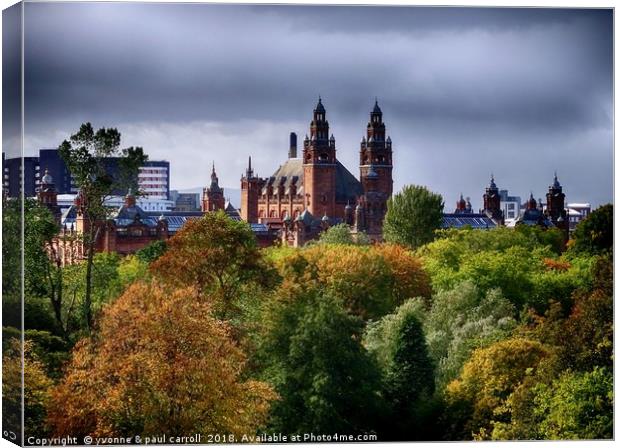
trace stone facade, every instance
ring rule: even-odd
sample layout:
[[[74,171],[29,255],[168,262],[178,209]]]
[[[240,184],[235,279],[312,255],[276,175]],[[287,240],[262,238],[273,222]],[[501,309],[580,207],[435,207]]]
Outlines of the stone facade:
[[[335,137],[330,133],[324,105],[319,97],[309,128],[309,133],[303,141],[302,157],[297,158],[296,135],[291,133],[289,157],[268,179],[255,176],[249,159],[248,167],[241,179],[241,218],[251,223],[261,223],[282,232],[283,242],[296,246],[316,237],[322,230],[332,225],[343,222],[349,224],[354,232],[364,231],[374,240],[381,241],[383,219],[387,209],[387,201],[392,193],[392,143],[390,137],[386,137],[381,110],[376,101],[360,146],[360,181],[351,174],[337,159]]]
[[[203,189],[202,210],[204,212],[224,210],[226,206],[224,195],[224,190],[219,185],[219,181],[215,169],[215,165],[213,164],[211,176],[211,182],[210,186]]]

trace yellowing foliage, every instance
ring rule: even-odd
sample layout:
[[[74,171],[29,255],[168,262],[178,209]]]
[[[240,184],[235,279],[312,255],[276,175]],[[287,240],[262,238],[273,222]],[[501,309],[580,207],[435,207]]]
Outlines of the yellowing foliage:
[[[313,245],[295,252],[285,251],[285,256],[271,256],[284,279],[281,288],[288,291],[292,289],[318,286],[326,288],[342,300],[347,310],[365,319],[380,317],[390,312],[408,298],[419,297],[428,298],[431,294],[430,281],[419,260],[409,251],[397,245],[360,246],[331,244]]]
[[[424,269],[420,260],[410,251],[401,246],[393,244],[383,244],[372,247],[372,252],[383,258],[391,272],[393,292],[395,299],[399,304],[410,298],[419,297],[430,298],[431,293],[430,278]]]
[[[446,389],[448,401],[454,409],[466,402],[471,412],[464,427],[478,438],[486,438],[495,421],[501,421],[509,417],[509,410],[506,405],[507,401],[526,376],[532,374],[537,367],[541,360],[549,356],[549,351],[539,342],[521,338],[514,338],[498,342],[486,348],[475,350],[470,359],[464,366],[460,378],[450,383]]]
[[[270,401],[276,398],[271,388],[262,382],[242,380],[241,375],[246,359],[231,337],[229,325],[212,317],[211,306],[197,299],[198,293],[193,287],[169,291],[153,284],[138,283],[133,285],[115,302],[104,310],[100,323],[100,330],[96,339],[82,341],[76,345],[71,363],[62,382],[53,391],[48,416],[55,435],[70,434],[77,436],[128,436],[146,434],[186,435],[196,432],[240,435],[254,433],[267,417]]]
[[[13,338],[5,342],[6,346],[3,354],[2,365],[2,374],[3,424],[8,428],[17,428],[21,425],[22,377],[23,373],[24,422],[26,435],[43,435],[47,432],[44,424],[45,416],[45,410],[49,397],[49,392],[53,383],[46,373],[43,365],[33,351],[33,342],[26,340],[23,345],[23,372],[22,370],[22,347],[19,339]]]

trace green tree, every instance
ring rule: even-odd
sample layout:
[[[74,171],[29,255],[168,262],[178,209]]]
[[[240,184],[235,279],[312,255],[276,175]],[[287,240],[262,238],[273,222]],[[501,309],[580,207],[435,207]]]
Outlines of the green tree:
[[[144,164],[147,158],[141,147],[120,148],[121,140],[121,134],[114,128],[102,128],[95,132],[90,122],[81,125],[77,133],[71,135],[70,139],[63,141],[59,147],[59,154],[66,164],[80,192],[80,208],[85,221],[85,230],[82,236],[85,249],[86,261],[84,297],[82,304],[82,312],[85,325],[90,333],[93,321],[92,298],[93,261],[95,245],[101,230],[101,224],[107,217],[108,212],[105,201],[113,192],[137,186],[137,175],[139,167]],[[109,157],[119,157],[119,176],[113,177],[107,170],[106,162]]]
[[[463,281],[468,281],[474,284],[484,293],[492,289],[500,288],[503,296],[515,305],[517,312],[521,311],[523,307],[531,307],[541,314],[546,311],[553,300],[561,302],[568,310],[571,304],[571,295],[575,289],[586,287],[591,283],[591,257],[581,255],[569,257],[560,254],[558,233],[522,226],[518,229],[500,228],[491,230],[453,229],[439,232],[438,239],[422,247],[416,252],[423,259],[425,270],[429,273],[435,291],[450,290]]]
[[[16,305],[19,307],[19,301],[21,301],[21,245],[22,223],[22,201],[15,199],[10,199],[3,195],[2,204],[3,208],[2,219],[3,223],[2,228],[2,266],[3,318],[3,325],[7,325],[8,311]],[[9,322],[18,328],[20,322]],[[7,303],[9,296],[13,299],[10,303]]]
[[[150,265],[150,270],[155,276],[171,285],[182,287],[188,285],[195,286],[202,295],[212,301],[214,310],[219,316],[230,318],[237,314],[244,290],[260,285],[268,285],[272,280],[271,270],[263,260],[257,245],[255,236],[247,223],[230,219],[222,210],[216,213],[207,213],[200,219],[189,221],[168,242],[166,252]]]
[[[432,402],[432,396],[435,388],[434,377],[434,366],[429,354],[421,322],[425,314],[423,302],[418,299],[405,302],[394,314],[385,316],[378,322],[369,326],[365,339],[365,343],[369,351],[378,361],[382,369],[384,381],[384,394],[391,408],[391,415],[383,431],[383,436],[393,440],[410,440],[431,439],[429,432],[433,419],[427,412],[433,407],[427,405]]]
[[[370,241],[367,235],[363,232],[359,232],[354,236],[351,232],[350,228],[346,223],[342,223],[330,227],[321,233],[319,237],[319,243],[328,244],[369,244]]]
[[[611,369],[596,367],[591,371],[583,372],[565,371],[555,378],[545,377],[543,372],[535,378],[527,378],[507,400],[508,408],[511,412],[511,419],[507,422],[493,421],[491,435],[494,440],[525,439],[565,440],[570,439],[611,439],[613,435],[613,377]]]
[[[538,340],[554,347],[557,354],[556,372],[568,369],[575,371],[589,371],[598,366],[612,368],[613,362],[613,335],[614,331],[613,314],[614,303],[613,298],[613,261],[607,257],[599,257],[592,267],[594,280],[591,288],[575,290],[572,297],[572,308],[567,314],[557,302],[542,316],[531,313],[528,320],[519,330],[524,337]]]
[[[122,258],[117,268],[118,278],[123,288],[136,281],[141,280],[148,280],[150,275],[148,271],[149,264],[135,255],[130,255]]]
[[[117,253],[102,252],[96,254],[92,257],[91,280],[90,304],[89,308],[93,314],[99,311],[105,304],[114,299],[121,293],[124,286],[121,282],[119,275],[119,270],[121,259]],[[78,332],[89,329],[84,324],[84,320],[79,318],[80,314],[76,310],[86,293],[86,286],[84,279],[89,267],[85,262],[64,267],[63,278],[63,290],[66,297],[66,308],[63,312],[66,317],[68,332]]]
[[[269,428],[287,434],[302,433],[356,433],[375,429],[381,406],[379,371],[372,358],[360,343],[363,324],[361,319],[347,313],[339,302],[331,296],[314,289],[305,292],[291,291],[287,297],[279,297],[267,308],[264,317],[267,326],[260,349],[261,359],[266,367],[263,376],[274,385],[281,399],[273,404]]]
[[[383,227],[384,241],[405,245],[413,248],[417,248],[433,240],[435,236],[435,231],[440,228],[442,221],[442,216],[444,205],[441,195],[431,192],[424,187],[408,185],[388,200],[386,214]]]
[[[62,280],[63,272],[61,261],[55,252],[52,240],[58,233],[59,228],[48,209],[40,205],[34,200],[26,198],[23,203],[24,247],[23,255],[24,269],[24,304],[26,329],[35,329],[50,330],[67,338],[67,319],[63,312],[65,306]],[[6,309],[5,324],[21,329],[21,317],[15,315],[11,308],[20,309],[21,305],[20,285],[15,281],[22,277],[19,268],[21,264],[21,251],[19,237],[21,233],[22,201],[18,199],[5,199],[3,213],[3,269],[3,291],[6,296],[2,299],[12,305]],[[50,318],[55,321],[50,323]]]
[[[569,244],[571,252],[593,254],[599,254],[611,251],[613,248],[613,204],[607,204],[598,208],[578,224],[573,235],[573,239]]]
[[[167,249],[167,245],[165,241],[161,240],[158,240],[139,250],[135,254],[142,262],[150,263],[156,260],[164,254]]]
[[[503,297],[499,289],[492,289],[486,292],[482,291],[470,281],[464,281],[450,290],[441,291],[434,295],[430,312],[424,322],[429,345],[429,351],[437,367],[437,387],[442,389],[458,376],[464,364],[470,357],[472,352],[476,349],[485,347],[508,337],[516,325],[516,311],[514,306]]]
[[[567,371],[549,386],[541,382],[535,389],[534,410],[535,416],[541,419],[540,426],[540,435],[545,439],[611,439],[613,435],[613,376],[610,370],[596,367],[592,372],[580,373]]]

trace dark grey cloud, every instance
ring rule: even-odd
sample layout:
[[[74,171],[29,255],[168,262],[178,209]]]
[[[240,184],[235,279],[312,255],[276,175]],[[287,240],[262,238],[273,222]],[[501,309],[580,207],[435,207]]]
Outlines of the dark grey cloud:
[[[165,157],[173,163],[173,183],[182,188],[206,183],[208,163],[215,158],[223,184],[238,187],[238,179],[248,154],[253,154],[263,175],[269,174],[286,153],[288,131],[294,130],[303,136],[318,94],[323,96],[342,160],[356,173],[357,147],[375,96],[379,97],[396,150],[395,184],[424,183],[444,194],[449,207],[461,191],[477,205],[491,170],[513,194],[542,196],[556,168],[573,200],[600,203],[612,200],[612,23],[612,10],[587,9],[258,6],[177,4],[53,4],[30,3],[26,5],[26,117],[27,149],[58,144],[56,140],[88,120],[97,125],[116,126],[131,143],[143,145],[153,157]],[[184,176],[174,177],[175,167],[180,167]]]
[[[22,6],[17,4],[3,11],[2,20],[2,55],[3,60],[2,69],[2,106],[3,150],[7,157],[18,157],[21,152],[21,121],[22,117],[21,110],[21,55],[22,47],[21,43],[22,29]]]

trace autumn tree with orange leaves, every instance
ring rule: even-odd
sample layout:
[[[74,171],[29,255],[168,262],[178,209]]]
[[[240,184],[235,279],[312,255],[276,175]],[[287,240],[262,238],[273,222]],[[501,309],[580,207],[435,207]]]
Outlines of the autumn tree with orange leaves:
[[[324,288],[340,299],[348,311],[365,319],[375,319],[391,312],[407,299],[417,297],[430,298],[431,292],[430,280],[419,259],[410,251],[397,245],[384,245],[362,246],[335,244],[322,244],[311,246],[298,251],[291,251],[287,248],[279,248],[271,251],[269,255],[284,280],[280,289],[287,290],[298,288],[305,289],[312,287]]]
[[[200,219],[187,222],[177,234],[168,241],[166,252],[152,264],[151,269],[155,276],[170,285],[179,287],[194,286],[201,297],[208,297],[217,316],[229,318],[237,313],[241,289],[250,285],[268,281],[270,269],[263,262],[253,232],[247,223],[230,219],[225,213],[221,211],[217,213],[208,213]]]
[[[199,293],[195,287],[171,290],[154,284],[135,283],[120,298],[104,310],[99,321],[99,330],[95,337],[83,340],[75,346],[73,358],[61,383],[52,390],[48,414],[48,423],[56,436],[70,434],[81,439],[85,436],[186,435],[198,432],[236,435],[253,434],[266,421],[270,402],[277,397],[266,383],[241,378],[246,357],[231,337],[229,325],[213,317],[212,308],[208,301],[199,299]]]

